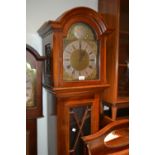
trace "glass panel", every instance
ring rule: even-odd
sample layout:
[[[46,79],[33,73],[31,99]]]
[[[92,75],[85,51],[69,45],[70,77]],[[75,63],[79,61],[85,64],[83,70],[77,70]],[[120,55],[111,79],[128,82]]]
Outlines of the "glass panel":
[[[50,44],[46,44],[48,45],[45,45],[45,55],[47,58],[45,62],[45,74],[50,74],[51,72],[51,48]]]
[[[119,52],[119,64],[128,64],[129,62],[129,35],[128,34],[124,35],[126,34],[121,34],[120,37]]]
[[[128,97],[129,95],[129,62],[129,0],[121,0],[120,3],[120,23],[119,46],[119,60],[118,83],[118,97]]]
[[[128,67],[119,67],[119,75],[118,79],[119,77],[118,82],[119,80],[118,85],[118,96],[121,97],[128,97],[129,95],[129,71]]]
[[[121,0],[120,3],[120,31],[127,31],[128,33],[129,29],[129,0]]]
[[[50,87],[51,83],[52,81],[53,83],[53,79],[51,82],[51,75],[54,73],[52,71],[54,70],[51,70],[52,65],[51,60],[52,55],[51,51],[51,47],[50,43],[49,43],[45,45],[45,55],[47,58],[45,61],[45,63],[44,68],[45,66],[44,70],[45,74],[44,72],[44,84],[49,85]]]
[[[29,63],[27,61],[26,66],[26,106],[29,107],[35,106],[35,99],[34,101],[35,97],[35,93],[36,79],[36,69],[33,69]]]
[[[65,81],[69,81],[88,80],[92,80],[99,79],[99,64],[98,55],[99,57],[98,50],[98,42],[95,37],[95,35],[91,27],[86,24],[82,23],[75,23],[69,30],[67,36],[64,40],[64,44],[63,61],[63,78]]]
[[[82,155],[84,150],[83,147],[81,137],[87,135],[91,134],[90,133],[90,113],[91,109],[90,106],[80,106],[82,107],[78,107],[72,108],[70,110],[70,155]]]

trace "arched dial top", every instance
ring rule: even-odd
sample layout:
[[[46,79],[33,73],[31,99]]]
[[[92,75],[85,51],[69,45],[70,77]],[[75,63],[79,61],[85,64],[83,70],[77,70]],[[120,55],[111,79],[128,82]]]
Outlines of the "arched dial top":
[[[63,53],[63,79],[64,81],[79,80],[95,80],[99,78],[99,74],[98,69],[99,71],[98,64],[99,66],[98,57],[98,43],[95,36],[94,32],[90,26],[84,23],[80,22],[78,23],[76,23],[71,26],[67,34],[66,38],[64,38],[63,43],[64,48]]]

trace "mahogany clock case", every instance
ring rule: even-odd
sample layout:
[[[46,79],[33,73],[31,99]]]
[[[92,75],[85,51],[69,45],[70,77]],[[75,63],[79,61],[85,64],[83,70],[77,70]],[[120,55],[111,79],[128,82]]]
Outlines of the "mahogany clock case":
[[[55,21],[48,21],[44,23],[38,31],[39,35],[43,38],[43,48],[44,54],[48,57],[45,63],[45,69],[44,84],[47,88],[56,90],[60,91],[68,88],[72,91],[79,87],[80,90],[82,90],[87,86],[93,86],[93,85],[97,88],[109,86],[106,79],[106,47],[107,37],[110,31],[107,28],[103,20],[103,16],[95,11],[89,8],[83,7],[78,7],[67,11],[63,14]],[[94,49],[93,51],[89,50],[92,46],[89,39],[84,39],[88,34],[81,32],[81,28],[85,32],[84,28],[82,28],[78,25],[85,25],[82,27],[87,27],[91,29],[94,36],[94,41],[92,42]],[[74,29],[72,33],[76,39],[69,44],[67,38],[72,30],[75,25],[76,30]],[[81,59],[79,55],[77,51],[81,52],[83,56],[83,60],[80,61],[81,65],[79,65],[76,57],[79,57]],[[76,55],[73,59],[65,53],[70,49],[74,49],[69,51],[72,55]],[[95,76],[86,76],[87,72],[90,75],[90,72],[98,72]],[[64,75],[68,71],[72,77],[72,78],[65,77]],[[96,64],[90,64],[91,59],[97,61]],[[84,59],[88,61],[88,66],[84,63],[82,63]],[[65,58],[70,60],[70,64],[66,65],[67,61]],[[81,68],[84,68],[83,75],[80,71]],[[90,47],[86,51],[84,46]],[[98,52],[97,56],[95,56],[94,51]],[[80,40],[81,42],[81,50],[80,50]],[[91,55],[88,59],[88,55]],[[78,74],[76,75],[72,74]]]
[[[48,21],[44,23],[38,31],[39,34],[42,38],[43,46],[43,50],[44,54],[47,58],[45,62],[44,75],[44,86],[51,94],[55,98],[55,102],[51,104],[56,104],[57,128],[57,149],[58,155],[79,155],[83,154],[83,150],[81,146],[81,139],[82,135],[86,135],[94,133],[99,130],[99,119],[100,111],[101,95],[103,92],[109,85],[106,78],[106,47],[107,41],[110,31],[107,27],[104,22],[103,16],[99,13],[89,8],[83,7],[79,7],[71,9],[65,12],[59,17],[54,21]]]
[[[37,155],[37,118],[43,116],[42,111],[42,62],[44,61],[45,57],[41,57],[35,49],[28,45],[26,45],[26,155]]]

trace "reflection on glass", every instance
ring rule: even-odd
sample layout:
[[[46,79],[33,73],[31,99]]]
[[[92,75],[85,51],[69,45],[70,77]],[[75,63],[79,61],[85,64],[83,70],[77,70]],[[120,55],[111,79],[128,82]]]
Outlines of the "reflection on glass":
[[[112,131],[105,137],[104,142],[107,147],[112,147],[110,148],[119,147],[125,146],[129,144],[129,129],[127,128],[120,128],[122,129],[117,129]]]
[[[91,133],[90,129],[91,129],[90,125],[91,121],[90,114],[91,116],[91,106],[89,105],[84,105],[86,106],[81,106],[70,108],[70,139],[70,155],[72,154],[77,155],[82,155],[83,153],[83,148],[81,136],[88,135]]]
[[[31,68],[31,66],[27,61],[26,66],[26,106],[28,107],[35,106],[34,95],[35,97],[35,88],[36,74],[36,69]]]

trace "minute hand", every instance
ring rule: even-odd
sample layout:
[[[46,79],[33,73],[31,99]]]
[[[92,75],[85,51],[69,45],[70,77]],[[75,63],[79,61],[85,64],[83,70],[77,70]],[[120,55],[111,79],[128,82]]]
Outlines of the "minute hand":
[[[85,54],[85,53],[81,48],[81,41],[80,39],[79,46],[79,51],[80,49],[79,53],[80,51],[79,62],[80,62]]]

